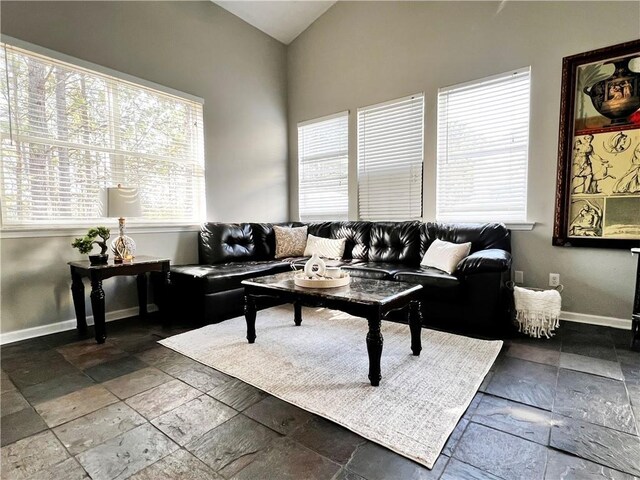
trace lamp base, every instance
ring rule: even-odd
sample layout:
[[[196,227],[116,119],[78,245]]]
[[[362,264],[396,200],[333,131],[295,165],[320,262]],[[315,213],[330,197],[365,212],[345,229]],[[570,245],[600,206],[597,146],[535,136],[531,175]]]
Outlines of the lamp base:
[[[136,250],[136,245],[133,239],[125,235],[121,235],[116,237],[111,244],[111,248],[114,254],[114,262],[119,263],[132,260],[134,258]]]

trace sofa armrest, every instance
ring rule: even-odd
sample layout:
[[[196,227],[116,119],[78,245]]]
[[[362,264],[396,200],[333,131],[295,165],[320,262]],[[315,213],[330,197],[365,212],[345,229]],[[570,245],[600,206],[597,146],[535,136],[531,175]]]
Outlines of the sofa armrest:
[[[501,249],[488,249],[478,251],[466,257],[458,264],[456,273],[466,275],[495,272],[499,273],[507,271],[511,268],[512,258],[510,253]]]

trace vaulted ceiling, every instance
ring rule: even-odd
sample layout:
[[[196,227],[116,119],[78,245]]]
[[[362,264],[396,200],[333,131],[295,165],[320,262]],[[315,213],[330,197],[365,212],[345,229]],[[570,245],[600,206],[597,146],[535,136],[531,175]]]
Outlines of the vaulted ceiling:
[[[218,5],[274,38],[287,45],[292,41],[333,5],[337,1],[221,1],[211,0]]]

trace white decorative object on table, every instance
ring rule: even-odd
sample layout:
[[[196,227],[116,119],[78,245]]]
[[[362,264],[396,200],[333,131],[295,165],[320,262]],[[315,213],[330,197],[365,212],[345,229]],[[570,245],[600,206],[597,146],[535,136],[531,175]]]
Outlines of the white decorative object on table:
[[[321,259],[317,253],[313,253],[310,259],[306,263],[304,268],[304,272],[306,276],[312,278],[316,276],[324,276],[326,270],[326,266],[325,261]]]
[[[525,288],[514,286],[514,296],[516,312],[516,319],[519,325],[519,331],[532,337],[539,338],[543,335],[549,338],[554,335],[554,330],[559,327],[559,317],[561,310],[561,296],[559,291],[555,290],[549,290],[537,291]]]
[[[324,278],[315,276],[315,277],[310,278],[305,274],[300,272],[294,275],[294,283],[298,286],[308,288],[318,288],[322,289],[327,288],[334,288],[349,285],[351,278],[347,272],[342,272],[340,277],[336,278]]]
[[[342,276],[342,272],[341,267],[331,266],[327,266],[325,272],[325,277],[330,278],[339,278]]]

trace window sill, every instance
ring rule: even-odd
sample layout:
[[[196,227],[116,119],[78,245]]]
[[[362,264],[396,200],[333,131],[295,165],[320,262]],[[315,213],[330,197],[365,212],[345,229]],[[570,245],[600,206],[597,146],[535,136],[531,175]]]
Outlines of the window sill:
[[[508,229],[512,231],[532,231],[535,225],[535,222],[506,222],[505,224]]]
[[[69,237],[84,236],[91,227],[75,226],[69,227],[47,226],[40,227],[28,226],[26,227],[4,227],[0,229],[0,239],[23,238],[56,237]],[[160,225],[156,224],[142,224],[138,225],[126,225],[126,234],[144,234],[200,231],[200,224],[180,224],[168,225],[164,224]],[[117,224],[110,228],[113,238],[114,232],[117,236],[118,230]]]
[[[536,222],[511,222],[507,221],[475,220],[436,220],[436,222],[441,223],[459,223],[463,224],[468,223],[474,224],[491,223],[503,223],[509,230],[514,231],[530,231],[534,229]],[[421,220],[425,222],[427,220]]]

